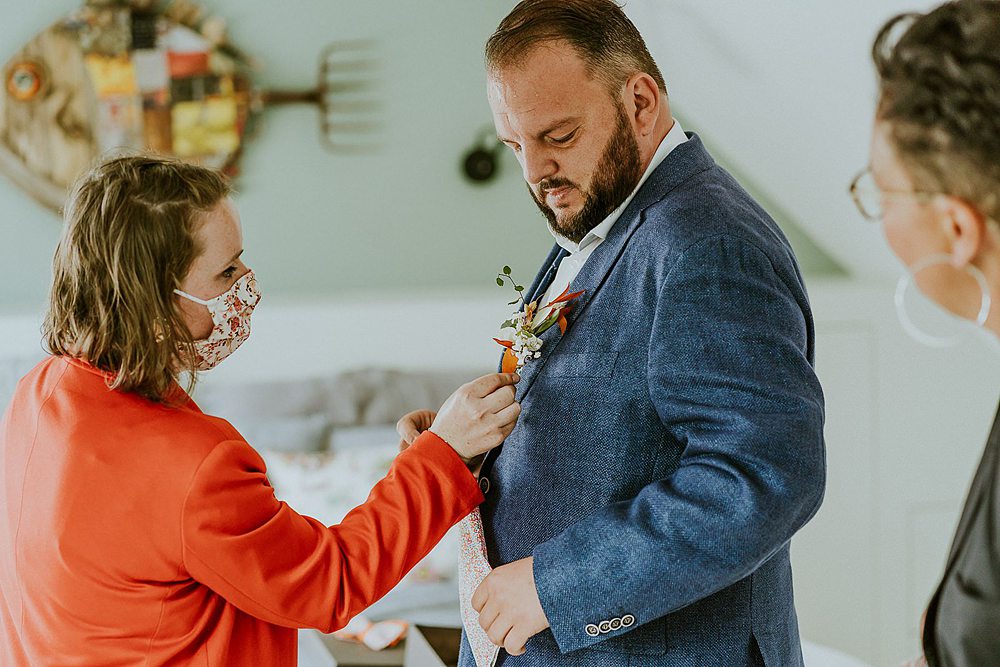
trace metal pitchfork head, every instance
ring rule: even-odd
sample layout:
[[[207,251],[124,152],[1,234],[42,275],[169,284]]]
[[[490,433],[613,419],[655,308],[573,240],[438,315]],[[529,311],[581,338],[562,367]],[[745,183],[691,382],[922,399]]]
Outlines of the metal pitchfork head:
[[[374,52],[375,43],[371,40],[344,40],[331,43],[321,53],[317,88],[309,91],[290,91],[270,90],[261,92],[260,99],[265,106],[304,103],[317,104],[320,112],[320,132],[323,145],[330,151],[340,153],[363,153],[374,152],[380,148],[378,136],[383,126],[381,115],[382,103],[377,90],[377,72],[381,64]]]

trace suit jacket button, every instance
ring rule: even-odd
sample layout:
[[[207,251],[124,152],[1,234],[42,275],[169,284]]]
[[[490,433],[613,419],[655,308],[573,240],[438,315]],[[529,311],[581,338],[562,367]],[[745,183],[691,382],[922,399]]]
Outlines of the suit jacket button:
[[[621,618],[615,618],[610,621],[610,627],[611,631],[616,631],[621,629],[623,623]]]
[[[623,627],[630,627],[635,624],[636,620],[634,616],[630,614],[624,615],[621,620]]]
[[[599,626],[600,633],[607,633],[611,631],[611,625],[609,621],[602,621]]]
[[[479,486],[483,494],[486,495],[489,491],[491,487],[490,481],[488,477],[483,477],[479,479]]]
[[[588,636],[595,637],[599,635],[600,631],[597,625],[593,624],[588,624],[585,629]]]

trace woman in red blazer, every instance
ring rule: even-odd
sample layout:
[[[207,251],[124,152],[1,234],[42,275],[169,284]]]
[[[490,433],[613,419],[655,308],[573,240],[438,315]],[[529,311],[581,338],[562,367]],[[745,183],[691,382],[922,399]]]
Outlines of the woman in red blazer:
[[[182,372],[211,369],[249,335],[249,316],[259,297],[253,275],[241,261],[242,235],[226,181],[213,171],[160,158],[132,157],[110,160],[80,180],[66,208],[64,232],[55,257],[51,301],[44,332],[51,355],[21,381],[0,427],[0,665],[296,665],[296,627],[336,630],[391,589],[482,496],[472,471],[478,456],[495,446],[512,430],[519,413],[511,375],[488,375],[459,389],[442,408],[432,428],[399,456],[367,501],[334,527],[301,515],[275,498],[260,456],[226,420],[203,414],[177,382]]]

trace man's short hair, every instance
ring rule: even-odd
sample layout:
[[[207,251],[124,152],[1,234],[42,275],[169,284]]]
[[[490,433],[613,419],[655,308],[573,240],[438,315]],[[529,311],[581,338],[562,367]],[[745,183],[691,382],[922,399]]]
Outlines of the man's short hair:
[[[600,79],[615,95],[628,78],[640,72],[650,75],[663,93],[667,92],[663,76],[649,52],[641,35],[619,5],[612,0],[522,0],[500,24],[486,44],[486,60],[488,71],[492,74],[520,62],[536,47],[547,42],[566,41],[577,51],[586,63],[591,76]]]

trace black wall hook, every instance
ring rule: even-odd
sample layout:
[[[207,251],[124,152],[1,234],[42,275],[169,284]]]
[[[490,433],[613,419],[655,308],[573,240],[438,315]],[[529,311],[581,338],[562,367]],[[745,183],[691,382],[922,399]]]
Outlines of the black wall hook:
[[[484,184],[494,179],[499,170],[499,160],[503,144],[495,137],[493,128],[482,130],[479,136],[477,145],[465,154],[462,165],[463,171],[467,179],[477,184]]]

